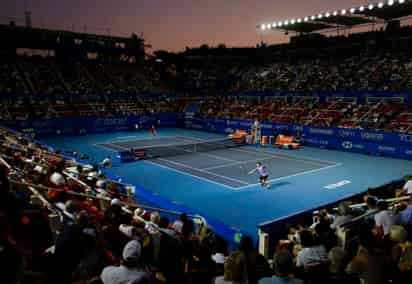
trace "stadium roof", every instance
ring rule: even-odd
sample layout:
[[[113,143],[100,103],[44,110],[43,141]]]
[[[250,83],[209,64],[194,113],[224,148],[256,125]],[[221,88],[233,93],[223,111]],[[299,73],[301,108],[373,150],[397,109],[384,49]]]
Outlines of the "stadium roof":
[[[338,27],[349,28],[355,26],[364,24],[379,23],[405,17],[412,15],[412,0],[385,0],[387,1],[376,3],[372,3],[365,5],[350,8],[324,12],[316,15],[310,15],[305,17],[292,19],[284,19],[280,21],[258,25],[258,28],[262,30],[274,30],[293,31],[299,33],[310,33]]]

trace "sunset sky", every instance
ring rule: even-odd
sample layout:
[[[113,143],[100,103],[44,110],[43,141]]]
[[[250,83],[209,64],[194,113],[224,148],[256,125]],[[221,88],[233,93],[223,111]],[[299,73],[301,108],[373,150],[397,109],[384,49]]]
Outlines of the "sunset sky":
[[[204,43],[213,46],[223,42],[227,47],[238,46],[254,46],[261,41],[272,43],[287,41],[286,37],[280,32],[269,31],[263,32],[256,29],[257,24],[299,17],[307,16],[340,8],[349,8],[369,3],[361,0],[350,0],[344,1],[332,0],[188,0],[23,0],[1,0],[0,9],[0,23],[6,23],[12,20],[19,24],[24,24],[24,13],[25,9],[31,10],[33,26],[71,30],[79,32],[99,33],[106,34],[128,36],[132,33],[142,34],[148,44],[153,46],[152,50],[164,49],[172,51],[183,50],[186,46],[191,47],[199,46]]]

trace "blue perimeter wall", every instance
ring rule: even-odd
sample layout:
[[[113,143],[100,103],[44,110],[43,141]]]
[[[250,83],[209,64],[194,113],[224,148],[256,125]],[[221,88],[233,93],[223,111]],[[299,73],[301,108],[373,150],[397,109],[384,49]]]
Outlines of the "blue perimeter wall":
[[[305,145],[329,149],[348,151],[360,153],[406,159],[412,159],[412,135],[379,131],[373,131],[334,127],[326,128],[310,126],[306,126],[264,121],[261,123],[262,131],[262,135],[275,135],[288,131],[294,135],[299,132]],[[211,119],[200,117],[194,117],[192,123],[187,126],[193,129],[223,133],[233,133],[236,129],[249,130],[252,124],[252,120],[218,119]]]

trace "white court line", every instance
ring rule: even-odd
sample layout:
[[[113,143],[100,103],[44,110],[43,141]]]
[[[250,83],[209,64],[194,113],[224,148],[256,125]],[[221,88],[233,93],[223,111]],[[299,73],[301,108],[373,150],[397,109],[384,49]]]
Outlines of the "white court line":
[[[187,172],[176,169],[165,165],[159,164],[149,160],[144,160],[144,163],[148,163],[168,170],[174,171],[178,173],[192,177],[198,179],[202,180],[206,182],[215,184],[220,186],[225,187],[231,190],[237,190],[237,188],[215,181],[199,176],[191,174]]]
[[[198,154],[211,157],[216,159],[226,161],[232,163],[239,162],[236,160],[230,159],[221,157],[216,155],[210,154],[203,152],[191,152],[189,153]]]
[[[125,142],[132,142],[144,140],[144,141],[151,140],[161,140],[174,138],[174,139],[190,141],[191,140],[187,139],[177,136],[163,136],[147,137],[143,137],[141,138],[137,136],[129,136],[132,137],[136,137],[136,139],[135,139],[116,141],[116,138],[107,142],[103,142],[109,144],[107,143]],[[193,142],[192,140],[191,142]]]
[[[192,167],[178,162],[171,161],[166,159],[158,158],[158,160],[163,161],[183,167],[190,169],[195,170],[202,172],[225,179],[233,181],[239,183],[247,185],[249,185],[250,184],[244,181],[217,174],[212,172],[208,172],[208,171]]]
[[[304,159],[290,156],[282,156],[274,154],[264,151],[251,151],[240,149],[230,148],[227,150],[231,150],[241,152],[256,154],[256,153],[260,153],[270,157],[275,158],[300,162],[308,164],[320,166],[323,164],[327,163],[331,163],[336,164],[335,162],[331,162],[323,161],[325,162],[313,160],[309,161]]]
[[[115,137],[114,140],[121,140],[129,138],[138,138],[138,136],[122,136],[120,137]]]
[[[118,152],[119,150],[119,149],[116,149],[118,150],[113,149],[114,147],[118,148],[120,148],[121,151],[122,150],[129,151],[130,149],[131,148],[126,148],[118,145],[112,144],[111,145],[115,146],[111,148],[107,146],[103,145],[105,144],[109,144],[110,143],[95,143],[97,144],[93,144],[93,146],[103,148],[112,152]]]
[[[298,176],[312,173],[324,170],[342,165],[342,163],[339,163],[332,165],[316,169],[305,171],[290,175],[268,180],[268,183],[270,183],[289,178]],[[236,189],[241,190],[245,189],[261,184],[259,183],[254,183],[256,184],[251,184],[247,186],[239,187]]]
[[[267,157],[269,158],[257,159],[241,161],[238,161],[233,163],[227,164],[216,166],[204,168],[201,169],[203,170],[211,170],[221,168],[233,166],[244,164],[252,162],[255,162],[268,160],[275,159],[272,157]]]

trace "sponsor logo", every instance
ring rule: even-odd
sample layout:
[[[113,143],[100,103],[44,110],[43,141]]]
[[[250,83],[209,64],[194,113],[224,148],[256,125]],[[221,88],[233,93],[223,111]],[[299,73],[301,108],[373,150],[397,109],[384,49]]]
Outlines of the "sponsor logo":
[[[382,141],[384,139],[384,135],[381,133],[364,132],[361,132],[361,135],[362,139],[367,140]]]
[[[361,144],[354,144],[350,141],[343,141],[342,144],[341,144],[343,148],[348,150],[353,149],[364,149],[365,147],[365,145]]]
[[[344,137],[354,137],[356,135],[354,131],[343,130],[339,130],[339,136]]]
[[[202,125],[197,124],[193,124],[192,123],[191,128],[198,129],[202,129]]]
[[[334,131],[331,129],[312,128],[309,128],[309,133],[315,134],[330,135],[330,136],[334,135]]]
[[[351,183],[351,181],[349,180],[343,180],[336,183],[332,184],[330,184],[323,187],[326,189],[335,189]]]
[[[351,141],[345,141],[343,142],[342,143],[342,147],[345,149],[352,149],[353,145]]]
[[[396,148],[395,147],[385,146],[378,146],[378,150],[380,151],[387,152],[395,152],[396,150]]]
[[[301,131],[302,133],[303,129],[303,126],[297,125],[295,125],[294,128],[295,131]]]
[[[261,127],[265,129],[272,129],[273,127],[273,125],[271,124],[261,124]]]
[[[97,118],[95,122],[95,127],[110,126],[118,126],[127,124],[127,118]]]
[[[399,134],[399,137],[400,141],[405,142],[412,142],[412,135],[404,134]]]
[[[323,140],[312,138],[308,138],[304,140],[306,141],[304,142],[317,145],[329,145],[329,141],[327,140]]]

